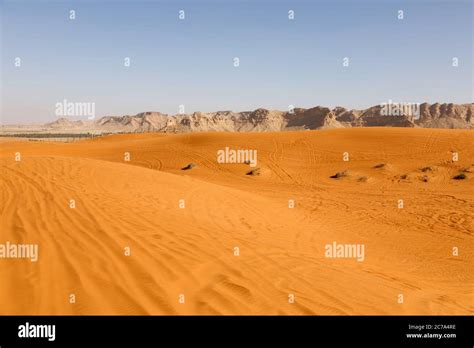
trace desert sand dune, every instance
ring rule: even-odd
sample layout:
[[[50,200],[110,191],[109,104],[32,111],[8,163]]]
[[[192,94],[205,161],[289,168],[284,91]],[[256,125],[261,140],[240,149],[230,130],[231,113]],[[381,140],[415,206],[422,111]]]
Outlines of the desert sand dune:
[[[66,144],[0,140],[1,190],[1,220],[0,243],[38,243],[39,261],[0,258],[0,314],[386,314],[474,314],[473,276],[474,134],[468,130],[377,128],[355,128],[300,132],[260,133],[202,133],[171,135],[154,134],[114,135]],[[251,168],[246,164],[223,164],[216,161],[216,152],[224,147],[257,150],[259,175],[245,175]],[[365,245],[365,260],[325,257],[325,245],[333,242]],[[467,175],[464,180],[453,180],[461,171]],[[76,294],[76,303],[69,303],[69,294]],[[190,163],[196,163],[195,168],[181,170]],[[459,248],[459,256],[453,256],[453,247]],[[22,161],[15,161],[15,153],[20,153]],[[288,208],[288,200],[294,200],[294,208]],[[126,247],[130,247],[130,256],[123,255]],[[338,178],[330,177],[339,172],[346,172]],[[453,153],[458,153],[458,160],[453,162]],[[75,200],[75,208],[70,207],[70,199]],[[289,303],[289,295],[294,295],[294,303]],[[342,160],[345,152],[349,155],[348,161]],[[401,293],[405,301],[397,303]],[[403,209],[396,206],[401,198]],[[131,161],[124,161],[125,152]]]

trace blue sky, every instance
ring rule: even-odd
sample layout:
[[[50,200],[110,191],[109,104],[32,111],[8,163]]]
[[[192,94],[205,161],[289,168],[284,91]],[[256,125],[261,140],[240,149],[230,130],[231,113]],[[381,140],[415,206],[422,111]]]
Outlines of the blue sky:
[[[95,102],[97,116],[132,114],[144,111],[160,111],[171,114],[177,113],[180,104],[185,105],[185,112],[226,110],[243,111],[261,107],[286,110],[290,104],[299,107],[309,107],[317,105],[363,108],[391,100],[399,102],[446,102],[465,103],[473,101],[473,28],[472,0],[411,0],[407,1],[371,0],[341,0],[323,1],[279,0],[101,1],[26,1],[0,0],[2,17],[2,123],[44,122],[56,119],[55,104],[64,100],[80,102]],[[124,57],[131,57],[131,67],[123,67]],[[452,57],[459,57],[459,67],[452,68]],[[295,10],[295,20],[288,20],[288,10]],[[22,67],[14,67],[15,57],[21,57]],[[349,67],[342,67],[343,57],[350,57]],[[70,9],[76,10],[76,20],[69,20]],[[233,66],[233,57],[241,59],[239,68]],[[178,13],[183,8],[186,20],[179,20]],[[399,9],[404,10],[404,20],[397,19]]]

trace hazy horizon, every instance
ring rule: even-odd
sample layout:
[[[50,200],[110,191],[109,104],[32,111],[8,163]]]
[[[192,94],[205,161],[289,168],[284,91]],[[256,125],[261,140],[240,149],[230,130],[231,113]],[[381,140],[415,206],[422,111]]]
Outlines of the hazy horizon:
[[[97,119],[103,116],[134,115],[141,112],[156,111],[171,115],[178,114],[180,105],[184,105],[184,113],[230,110],[237,112],[253,110],[259,108],[287,110],[289,105],[306,108],[319,105],[329,107],[341,106],[350,109],[363,109],[391,100],[396,102],[465,104],[473,102],[472,71],[472,3],[468,1],[352,1],[234,1],[226,2],[214,0],[197,3],[189,1],[113,1],[109,2],[71,1],[54,2],[2,1],[2,102],[0,124],[44,123],[56,120],[55,104],[63,101],[95,103]],[[76,19],[69,19],[69,10],[75,10]],[[123,66],[125,57],[130,57],[130,67]],[[453,57],[458,58],[458,67],[452,67]],[[344,57],[349,57],[349,66],[343,66]],[[234,57],[239,57],[239,67],[234,66]],[[184,19],[179,18],[179,10],[185,10]],[[289,19],[289,10],[294,10],[294,19]],[[15,66],[17,56],[21,59],[21,66]],[[403,10],[403,19],[398,18],[398,10]]]

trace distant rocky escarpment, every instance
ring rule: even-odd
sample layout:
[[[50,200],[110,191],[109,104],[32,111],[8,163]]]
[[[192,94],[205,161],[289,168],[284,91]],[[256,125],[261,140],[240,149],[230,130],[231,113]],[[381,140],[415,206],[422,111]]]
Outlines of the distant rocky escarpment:
[[[468,129],[473,128],[474,124],[473,114],[474,110],[474,104],[454,104],[450,103],[438,104],[417,104],[416,114],[393,109],[388,112],[384,105],[378,105],[362,110],[349,110],[342,107],[330,108],[319,106],[307,109],[301,108],[296,108],[290,111],[269,110],[260,108],[253,111],[240,112],[224,111],[211,112],[207,113],[197,112],[190,114],[167,115],[159,112],[144,112],[136,115],[116,116],[107,116],[94,120],[75,120],[62,118],[42,126],[42,130],[59,131],[74,131],[109,132],[113,133],[122,132],[153,132],[176,133],[217,131],[234,132],[257,132],[322,129],[330,128],[367,127],[412,127],[435,128],[453,128]]]

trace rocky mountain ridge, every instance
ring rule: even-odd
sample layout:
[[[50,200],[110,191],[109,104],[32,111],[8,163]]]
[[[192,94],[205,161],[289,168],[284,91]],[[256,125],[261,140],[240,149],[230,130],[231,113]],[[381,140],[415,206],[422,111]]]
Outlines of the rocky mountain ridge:
[[[43,125],[44,130],[59,131],[80,131],[103,132],[153,132],[176,133],[217,131],[236,132],[257,132],[322,129],[326,128],[375,127],[412,127],[435,128],[456,128],[467,129],[474,128],[474,103],[468,104],[437,103],[433,104],[424,103],[420,105],[416,115],[396,115],[396,113],[386,115],[383,110],[384,106],[378,105],[362,110],[351,110],[341,107],[330,108],[319,106],[307,109],[301,108],[296,108],[291,111],[268,110],[260,108],[253,111],[237,112],[227,111],[207,112],[195,112],[191,114],[185,114],[169,115],[158,112],[143,112],[136,115],[114,116],[105,116],[95,120],[77,120],[62,118]]]

